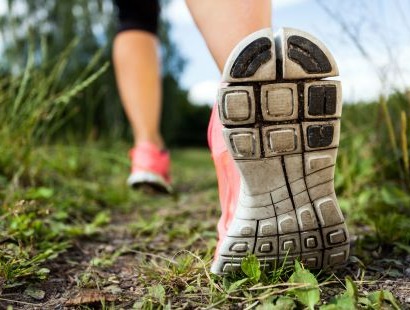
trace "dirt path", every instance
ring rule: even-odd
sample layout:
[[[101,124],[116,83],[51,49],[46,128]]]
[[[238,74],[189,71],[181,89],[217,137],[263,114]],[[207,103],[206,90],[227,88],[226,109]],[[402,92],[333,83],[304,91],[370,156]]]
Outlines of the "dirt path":
[[[7,304],[13,304],[14,309],[78,309],[82,306],[93,308],[101,308],[104,300],[106,305],[115,304],[116,308],[131,309],[136,302],[147,302],[147,292],[152,298],[164,299],[172,303],[172,308],[199,308],[215,303],[216,297],[204,268],[209,268],[216,235],[214,230],[217,220],[217,208],[213,191],[203,191],[181,196],[177,199],[161,198],[160,203],[155,206],[149,203],[138,208],[131,214],[114,214],[112,224],[106,227],[92,238],[78,240],[69,251],[59,257],[48,267],[51,271],[49,279],[41,284],[16,286],[3,291],[0,309],[5,308]],[[404,309],[409,309],[410,279],[402,273],[410,267],[410,258],[405,259],[399,257],[379,259],[367,266],[364,276],[360,267],[360,261],[350,263],[348,267],[338,273],[338,278],[343,279],[346,273],[356,280],[364,280],[359,287],[362,292],[368,292],[375,289],[389,289],[402,303]],[[323,289],[322,297],[327,299],[339,293],[343,288],[334,277]],[[241,299],[226,304],[225,308],[242,308]],[[163,293],[158,284],[166,288]]]
[[[178,260],[177,256],[190,257],[185,251],[192,251],[204,258],[199,264],[209,263],[216,235],[214,229],[217,219],[216,204],[210,204],[206,197],[212,195],[210,191],[201,194],[182,196],[177,199],[161,198],[160,203],[155,206],[148,204],[138,208],[131,214],[114,214],[112,223],[91,238],[78,240],[73,247],[46,267],[50,269],[50,278],[42,283],[33,285],[30,293],[27,289],[27,285],[18,286],[4,290],[0,298],[0,310],[8,304],[13,304],[14,309],[56,309],[64,306],[101,305],[101,300],[111,301],[126,309],[131,308],[135,301],[141,300],[150,284],[160,281],[167,273],[174,277],[172,267]],[[37,300],[29,295],[37,295]],[[181,284],[187,279],[181,278]],[[177,278],[171,280],[178,282]],[[160,205],[166,205],[161,209]],[[197,275],[201,272],[197,270]]]
[[[6,309],[8,305],[13,305],[13,309],[111,309],[154,308],[165,307],[170,304],[172,309],[195,309],[208,307],[230,309],[244,309],[264,291],[257,294],[248,287],[232,293],[226,293],[227,280],[208,274],[216,243],[216,226],[219,215],[216,178],[208,152],[182,151],[174,155],[174,176],[180,194],[176,197],[153,197],[133,195],[132,199],[123,199],[120,208],[106,208],[111,214],[110,225],[98,229],[97,233],[76,239],[71,248],[44,267],[50,269],[49,278],[42,282],[17,284],[0,292],[0,309]],[[361,292],[370,292],[377,288],[390,289],[403,304],[410,297],[410,277],[404,273],[410,266],[410,257],[396,257],[392,254],[380,253],[375,249],[363,249],[357,241],[355,248],[360,249],[359,256],[367,268],[363,277],[360,266],[362,262],[355,258],[345,269],[338,271],[337,276],[321,275],[317,277],[321,284],[322,298],[327,301],[343,290],[344,277],[348,275],[355,280]],[[112,202],[117,199],[112,189],[123,183],[123,171],[118,169],[117,175],[109,176],[113,184],[108,184]],[[101,175],[97,180],[105,178],[113,163],[98,170]],[[100,208],[111,205],[102,200]],[[94,181],[97,170],[91,173]]]

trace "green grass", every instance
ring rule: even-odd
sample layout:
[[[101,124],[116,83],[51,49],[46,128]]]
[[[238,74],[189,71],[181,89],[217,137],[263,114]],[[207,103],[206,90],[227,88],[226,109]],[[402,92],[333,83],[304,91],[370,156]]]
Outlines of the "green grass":
[[[31,175],[32,184],[15,186],[1,191],[1,200],[6,202],[1,207],[0,246],[0,276],[5,290],[43,281],[54,277],[55,268],[48,268],[58,255],[70,260],[70,250],[80,242],[93,248],[102,243],[105,247],[101,252],[83,256],[89,262],[84,266],[77,266],[76,285],[79,289],[98,289],[102,292],[117,286],[123,280],[113,272],[125,264],[131,264],[130,276],[135,278],[133,285],[137,288],[131,295],[120,289],[123,303],[146,309],[180,306],[188,301],[192,306],[205,306],[226,307],[237,304],[244,308],[252,305],[261,309],[275,305],[289,304],[289,309],[302,308],[308,297],[304,297],[306,286],[320,295],[317,288],[336,287],[343,296],[345,290],[343,281],[339,282],[337,276],[320,274],[315,277],[304,271],[307,283],[303,283],[299,293],[292,285],[292,273],[297,272],[292,266],[280,266],[274,271],[260,270],[259,263],[250,257],[243,266],[244,273],[223,278],[210,275],[208,271],[216,242],[215,230],[218,213],[217,185],[211,159],[207,150],[186,149],[173,151],[173,173],[179,194],[173,197],[151,197],[128,189],[124,182],[128,169],[125,143],[107,144],[100,143],[92,145],[59,145],[36,147],[32,154],[36,158],[26,172]],[[370,280],[357,278],[354,282],[360,291],[352,301],[358,303],[359,296],[363,305],[369,297],[362,292]],[[319,300],[315,297],[314,304],[324,301],[338,303],[327,296],[319,296]],[[114,280],[105,279],[101,272],[109,272]],[[115,245],[110,245],[112,240],[116,240]],[[101,301],[107,296],[101,295]],[[118,243],[118,238],[125,239]]]
[[[356,306],[369,309],[397,308],[392,293],[378,289],[379,275],[371,271],[374,260],[383,261],[383,273],[400,276],[404,254],[409,254],[410,230],[410,176],[407,138],[410,134],[406,121],[409,110],[408,98],[401,94],[391,95],[387,104],[382,100],[376,103],[345,106],[337,170],[336,187],[342,208],[347,216],[350,231],[357,236],[351,265],[355,273],[352,281],[346,270],[333,275],[320,273],[313,275],[298,264],[278,266],[275,270],[261,270],[258,262],[250,255],[242,265],[243,273],[223,278],[211,275],[208,271],[216,243],[216,225],[219,213],[216,179],[210,154],[204,149],[181,149],[173,151],[173,174],[178,193],[171,197],[151,197],[129,190],[124,183],[128,172],[127,144],[123,142],[101,141],[94,143],[51,143],[49,137],[67,116],[71,100],[105,70],[97,71],[90,65],[78,79],[60,89],[55,83],[63,76],[65,53],[45,68],[37,68],[29,61],[25,75],[19,78],[4,78],[1,82],[3,92],[0,99],[0,261],[0,306],[18,299],[17,305],[34,301],[25,297],[31,293],[25,289],[63,277],[72,278],[72,284],[65,298],[75,307],[86,308],[97,302],[100,307],[110,309],[119,306],[149,309],[185,307],[283,309],[304,309],[320,305],[324,309],[351,309]],[[81,294],[82,299],[74,299],[70,292]],[[73,270],[68,276],[65,270],[69,267]]]
[[[352,224],[366,224],[371,226],[378,242],[383,245],[390,245],[394,243],[410,244],[410,171],[408,165],[409,157],[407,140],[410,135],[410,131],[403,120],[407,119],[410,111],[409,98],[402,94],[393,94],[386,105],[384,99],[374,103],[345,106],[342,125],[342,130],[335,182],[341,205],[344,210],[348,214]]]

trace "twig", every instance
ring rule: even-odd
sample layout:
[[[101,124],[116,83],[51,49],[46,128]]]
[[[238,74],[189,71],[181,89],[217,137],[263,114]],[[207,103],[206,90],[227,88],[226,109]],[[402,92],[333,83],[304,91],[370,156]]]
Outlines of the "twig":
[[[41,306],[41,304],[38,304],[26,302],[16,300],[1,298],[0,296],[0,300],[3,301],[14,303],[24,304],[26,305],[37,306]]]
[[[219,305],[227,300],[227,297],[224,297],[224,298],[215,303],[211,305],[204,309],[206,310],[215,309],[215,307]]]
[[[123,252],[125,253],[127,252],[141,254],[147,256],[156,257],[154,258],[159,258],[168,262],[172,264],[177,265],[178,263],[174,260],[166,257],[151,253],[139,251],[137,250],[127,249],[127,250]]]
[[[248,310],[254,308],[257,304],[258,306],[259,301],[257,301],[255,302],[249,306],[244,309],[244,310]]]
[[[190,251],[186,250],[182,250],[178,252],[174,255],[174,257],[178,255],[181,253],[185,252],[189,254],[198,260],[202,265],[206,276],[210,282],[212,286],[214,286],[219,292],[224,293],[224,292],[219,286],[215,285],[214,281],[211,278],[207,269],[206,265],[200,257]]]
[[[300,283],[280,283],[271,285],[263,286],[255,286],[248,289],[248,290],[252,291],[256,290],[260,290],[273,288],[280,287],[299,287],[300,285]]]

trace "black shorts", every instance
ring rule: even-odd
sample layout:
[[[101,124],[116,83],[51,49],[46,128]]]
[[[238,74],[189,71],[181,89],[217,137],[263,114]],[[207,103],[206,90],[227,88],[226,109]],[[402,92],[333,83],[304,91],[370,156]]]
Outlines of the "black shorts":
[[[114,0],[115,3],[118,9],[117,13],[119,22],[118,32],[129,30],[139,30],[146,31],[152,33],[156,35],[158,31],[158,25],[160,9],[159,5],[158,0]]]

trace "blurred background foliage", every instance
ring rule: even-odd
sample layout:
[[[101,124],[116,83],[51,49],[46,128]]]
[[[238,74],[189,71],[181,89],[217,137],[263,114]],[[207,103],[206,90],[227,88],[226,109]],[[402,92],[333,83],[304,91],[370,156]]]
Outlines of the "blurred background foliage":
[[[112,0],[98,0],[94,1],[78,0],[67,1],[27,0],[12,1],[8,0],[8,13],[0,17],[0,29],[3,45],[2,56],[0,60],[0,76],[19,76],[25,68],[30,48],[33,53],[33,66],[40,68],[45,66],[65,49],[70,43],[77,42],[70,53],[64,73],[55,82],[53,87],[61,89],[80,76],[83,69],[89,65],[97,51],[102,54],[94,65],[98,68],[111,58],[111,43],[116,31],[116,10]],[[169,146],[206,145],[206,128],[210,113],[210,107],[193,105],[188,101],[187,92],[181,88],[178,82],[185,65],[185,61],[178,52],[177,48],[167,35],[170,25],[163,17],[160,24],[160,52],[163,63],[162,73],[163,77],[163,116],[162,131]],[[101,137],[108,138],[124,138],[131,139],[131,132],[120,104],[112,66],[94,83],[75,96],[69,107],[63,114],[71,116],[55,134],[53,138],[77,138],[94,140]],[[169,1],[163,1],[164,5]]]

